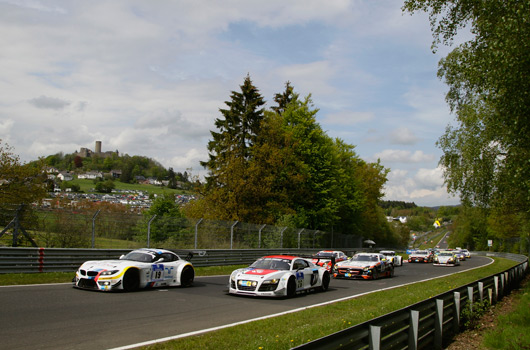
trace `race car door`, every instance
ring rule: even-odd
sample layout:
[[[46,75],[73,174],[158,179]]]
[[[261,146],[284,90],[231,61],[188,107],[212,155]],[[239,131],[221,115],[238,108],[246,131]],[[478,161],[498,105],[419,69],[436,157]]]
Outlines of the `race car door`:
[[[295,273],[297,285],[297,290],[307,289],[314,285],[317,281],[318,277],[318,270],[312,268],[306,260],[302,259],[296,259],[293,263],[293,269]]]

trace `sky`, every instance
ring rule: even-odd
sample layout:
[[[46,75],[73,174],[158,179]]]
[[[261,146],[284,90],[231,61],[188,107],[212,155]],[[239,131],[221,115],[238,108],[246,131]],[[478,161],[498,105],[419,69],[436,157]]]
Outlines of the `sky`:
[[[96,141],[102,141],[102,151],[118,151],[122,154],[146,156],[155,159],[165,167],[203,178],[208,173],[199,163],[208,159],[207,144],[216,118],[222,118],[219,108],[225,108],[232,91],[239,91],[247,74],[271,108],[274,104],[273,95],[284,91],[287,80],[302,97],[310,95],[317,112],[317,121],[328,136],[341,139],[354,146],[358,155],[367,162],[377,161],[390,170],[382,199],[413,202],[421,206],[457,205],[460,199],[447,193],[438,163],[442,153],[435,143],[454,120],[445,101],[446,86],[437,76],[438,61],[452,49],[441,47],[436,54],[431,51],[432,38],[427,15],[402,13],[402,1],[390,0],[236,0],[82,1],[0,0],[0,138],[24,162],[59,153],[70,154],[83,147],[94,150]]]

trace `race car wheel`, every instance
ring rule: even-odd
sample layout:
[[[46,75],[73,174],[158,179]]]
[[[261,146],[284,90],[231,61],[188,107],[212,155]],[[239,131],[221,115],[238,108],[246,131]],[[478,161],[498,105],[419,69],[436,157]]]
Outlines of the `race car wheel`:
[[[389,276],[390,278],[394,277],[394,267],[393,265],[390,269]]]
[[[327,291],[329,287],[330,280],[330,276],[329,272],[325,271],[322,278],[322,283],[321,290],[323,291]]]
[[[181,274],[181,285],[187,287],[191,286],[193,284],[194,276],[194,271],[192,267],[190,266],[185,266]]]
[[[132,268],[132,269],[127,270],[123,278],[123,289],[128,292],[137,290],[139,287],[139,271],[136,269]]]
[[[374,268],[373,270],[372,277],[374,280],[379,279],[379,274],[377,270],[377,268]]]
[[[287,297],[290,298],[295,296],[296,294],[296,282],[294,277],[290,277],[287,284]]]

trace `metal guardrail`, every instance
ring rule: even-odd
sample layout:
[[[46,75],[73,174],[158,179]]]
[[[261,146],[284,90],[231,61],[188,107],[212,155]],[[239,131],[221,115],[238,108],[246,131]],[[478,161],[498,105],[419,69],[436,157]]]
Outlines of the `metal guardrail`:
[[[365,349],[375,350],[386,349],[443,349],[454,335],[461,330],[463,310],[468,310],[468,314],[473,311],[474,302],[487,300],[492,305],[513,289],[517,287],[528,271],[528,257],[523,255],[500,253],[474,252],[474,255],[496,256],[510,259],[521,263],[516,266],[501,273],[490,276],[423,301],[410,306],[351,327],[330,335],[293,348],[298,350]]]
[[[0,274],[7,273],[27,273],[50,272],[74,272],[83,262],[91,260],[118,259],[123,254],[129,253],[133,249],[77,249],[55,248],[34,248],[0,247]],[[191,260],[194,266],[198,267],[230,265],[249,264],[253,262],[258,258],[266,255],[277,254],[310,255],[316,253],[320,249],[243,249],[239,250],[225,249],[189,250],[172,250],[184,258],[190,252],[196,252]]]

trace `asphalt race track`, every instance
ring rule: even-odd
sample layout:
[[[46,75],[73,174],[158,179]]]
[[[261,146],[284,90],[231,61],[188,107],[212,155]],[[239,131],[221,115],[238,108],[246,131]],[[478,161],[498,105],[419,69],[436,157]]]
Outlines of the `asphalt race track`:
[[[456,267],[436,267],[431,264],[406,264],[395,269],[395,277],[373,281],[357,280],[331,280],[329,291],[304,294],[291,299],[269,299],[232,296],[227,294],[228,276],[197,277],[193,287],[181,288],[155,289],[130,293],[107,293],[74,289],[70,284],[0,287],[0,336],[2,349],[109,349],[239,322],[368,292],[449,274],[488,264],[492,259],[475,256]]]

